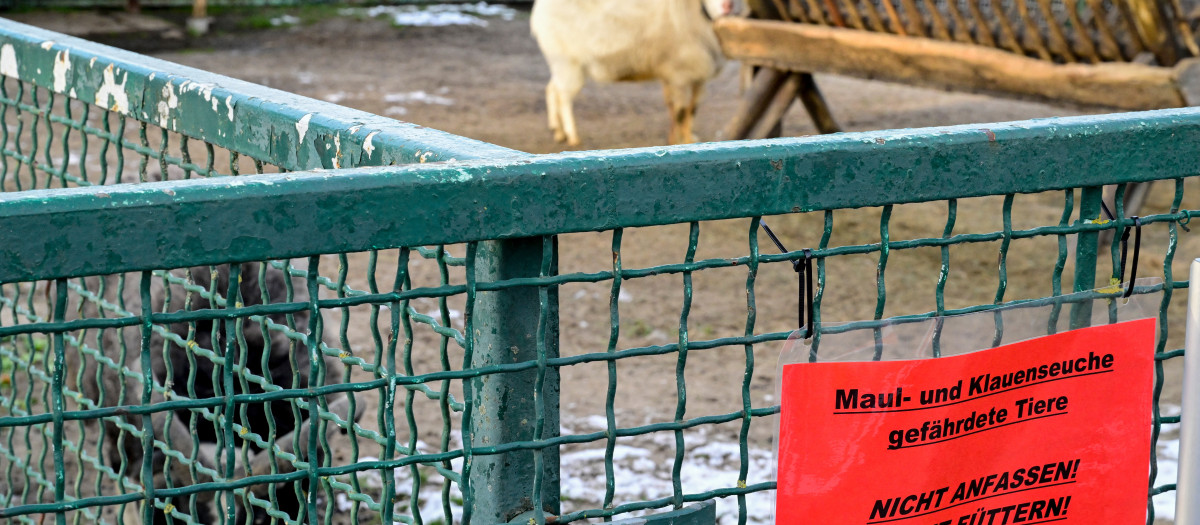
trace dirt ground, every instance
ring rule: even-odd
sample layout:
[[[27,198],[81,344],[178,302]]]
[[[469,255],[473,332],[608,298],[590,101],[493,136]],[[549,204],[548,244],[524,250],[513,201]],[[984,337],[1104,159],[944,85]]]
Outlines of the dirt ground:
[[[219,13],[212,35],[197,38],[97,35],[97,39],[147,52],[162,59],[529,152],[548,153],[562,150],[546,129],[543,90],[549,73],[529,32],[527,10],[510,20],[489,17],[487,26],[396,27],[384,21],[326,11],[276,9],[266,15],[294,13],[302,23],[277,29],[248,23],[246,12]],[[1067,107],[929,90],[819,74],[817,79],[838,121],[850,131],[1004,121],[1105,112],[1101,109]],[[667,116],[658,86],[650,84],[587,86],[575,106],[585,150],[653,146],[665,143]],[[679,274],[628,280],[619,301],[622,328],[619,348],[667,344],[676,340],[683,298]],[[745,330],[745,269],[735,268],[697,272],[688,324],[692,339],[738,336]],[[618,413],[623,427],[672,420],[675,404],[674,355],[640,360],[637,366],[619,366]],[[739,348],[694,353],[687,363],[688,416],[740,411],[744,351]],[[610,282],[562,286],[562,354],[604,352],[608,343]],[[892,253],[888,264],[886,316],[932,311],[941,252],[928,248]],[[844,257],[830,268],[823,310],[826,321],[870,318],[875,312],[877,254]],[[997,242],[955,247],[946,294],[946,308],[993,302],[997,293]],[[1015,242],[1008,259],[1005,300],[1047,295],[1057,247],[1055,238]],[[598,416],[603,421],[603,395],[609,378],[602,362],[563,369],[564,428],[586,432]],[[763,266],[756,285],[756,334],[786,330],[795,327],[795,275],[785,264]],[[643,268],[684,260],[688,225],[626,231],[622,252],[624,268]],[[738,67],[730,63],[709,86],[697,116],[697,135],[716,141],[738,102]],[[611,233],[565,235],[561,240],[561,272],[591,272],[611,269]],[[946,204],[896,206],[890,224],[891,240],[941,236],[946,220]],[[697,260],[746,255],[748,220],[702,224]],[[831,245],[879,242],[881,210],[838,211]],[[1062,212],[1062,194],[1018,196],[1013,211],[1014,229],[1057,223]],[[955,232],[999,232],[1002,198],[960,202]],[[816,214],[769,218],[790,249],[817,245],[823,218]],[[772,405],[778,345],[757,345],[751,394],[756,407]],[[1141,276],[1161,275],[1167,233],[1158,227],[1144,238]],[[1175,279],[1187,272],[1182,262],[1200,252],[1200,236],[1181,233]],[[816,131],[798,106],[785,118],[785,136],[809,135]],[[1170,349],[1182,344],[1182,298],[1177,295],[1171,314]],[[1172,197],[1170,184],[1158,184],[1145,213],[1166,211]],[[1179,392],[1177,363],[1169,363],[1163,403],[1178,405]],[[11,18],[35,24],[64,26],[62,14],[24,13]],[[755,446],[770,449],[770,425],[756,424],[751,433]],[[370,332],[359,328],[348,335],[350,345],[370,345]],[[1185,206],[1195,208],[1200,181],[1188,181]],[[736,439],[737,424],[713,427],[723,439]],[[437,266],[425,261],[421,274],[435,284]],[[158,15],[177,22],[183,15],[167,11]],[[759,241],[764,254],[774,251],[764,236]],[[431,300],[418,309],[437,311]],[[365,276],[351,277],[365,290]],[[396,264],[389,253],[380,265]]]

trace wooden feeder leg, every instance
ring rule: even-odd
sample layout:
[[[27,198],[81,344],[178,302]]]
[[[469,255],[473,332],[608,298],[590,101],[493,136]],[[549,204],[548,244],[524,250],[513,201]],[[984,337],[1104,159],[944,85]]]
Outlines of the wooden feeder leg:
[[[1126,190],[1125,209],[1127,215],[1141,215],[1141,209],[1148,195],[1153,182],[1143,182],[1141,183],[1136,183]]]
[[[207,14],[207,0],[194,0],[193,4],[192,15],[187,21],[188,32],[194,35],[202,35],[207,33],[209,29],[209,24],[210,20]]]
[[[762,67],[754,76],[752,83],[743,96],[735,115],[724,130],[724,137],[728,140],[742,140],[747,138],[749,132],[759,121],[764,111],[784,82],[788,74],[772,68]]]
[[[749,133],[747,139],[757,139],[770,138],[777,135],[775,133],[777,126],[781,126],[783,117],[796,98],[801,82],[800,74],[794,73],[788,75],[785,81],[771,99],[761,117]],[[781,128],[777,131],[781,132]]]
[[[832,116],[827,103],[823,97],[811,73],[800,73],[799,97],[820,133],[825,134],[841,132],[841,128]]]

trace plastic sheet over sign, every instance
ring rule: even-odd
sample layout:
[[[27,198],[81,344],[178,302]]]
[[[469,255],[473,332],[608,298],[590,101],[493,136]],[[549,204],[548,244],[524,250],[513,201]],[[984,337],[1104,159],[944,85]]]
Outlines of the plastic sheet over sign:
[[[866,328],[857,342],[849,330],[820,343],[820,351],[860,361],[822,361],[811,345],[793,341],[781,367],[781,411],[776,522],[785,525],[807,523],[949,525],[1003,525],[1019,523],[1133,523],[1145,520],[1156,321],[1148,318],[1118,322],[1141,311],[1138,305],[1096,292],[1088,299],[1060,306],[1064,309],[1086,304],[1095,316],[1092,326],[1058,332],[1052,308],[974,314],[956,319],[938,318],[897,330],[895,326]],[[1005,328],[1016,341],[980,351],[969,351],[1004,337]],[[952,357],[932,358],[935,338],[939,349]],[[1030,339],[1026,334],[1038,329],[1055,333]],[[993,330],[980,329],[978,322],[987,322]]]

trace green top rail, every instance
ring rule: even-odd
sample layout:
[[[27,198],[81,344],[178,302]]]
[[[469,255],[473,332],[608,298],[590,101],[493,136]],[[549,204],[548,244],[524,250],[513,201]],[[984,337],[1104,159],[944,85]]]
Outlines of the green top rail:
[[[523,155],[517,151],[419,126],[113,48],[0,18],[0,73],[188,136],[257,158],[271,158],[273,164],[290,171],[488,158],[499,158]]]
[[[10,21],[0,19],[0,74],[258,159],[265,159],[287,171],[322,169],[331,171],[0,194],[0,232],[51,231],[46,235],[17,237],[0,248],[0,282],[42,279],[429,244],[449,243],[829,209],[872,206],[1174,178],[1199,173],[1193,162],[1200,148],[1200,110],[1189,109],[783,139],[536,156],[163,61]],[[134,238],[105,235],[131,223],[143,234]],[[298,227],[305,231],[341,231],[339,236],[281,235]],[[337,171],[365,166],[391,167]]]
[[[1200,158],[1200,109],[1177,109],[1152,112],[1035,120],[1018,122],[613,151],[598,151],[415,166],[249,176],[100,187],[0,193],[0,230],[10,238],[0,249],[0,282],[41,279],[406,246],[507,238],[819,210],[884,205],[1176,178],[1197,173],[1196,158]],[[282,231],[339,231],[337,236],[282,235]],[[140,231],[137,237],[110,237],[104,233],[133,227]],[[24,230],[46,232],[38,236],[13,235]],[[1145,145],[1132,150],[1120,143]]]

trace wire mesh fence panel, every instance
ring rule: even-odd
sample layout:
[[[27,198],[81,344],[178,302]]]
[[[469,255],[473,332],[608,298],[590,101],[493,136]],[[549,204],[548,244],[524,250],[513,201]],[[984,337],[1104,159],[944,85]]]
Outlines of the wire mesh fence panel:
[[[192,485],[259,473],[297,476],[296,452],[308,450],[306,427],[312,407],[278,392],[310,387],[311,370],[324,362],[309,355],[309,343],[341,368],[320,371],[332,383],[382,374],[382,362],[339,361],[348,328],[309,342],[311,313],[305,304],[280,313],[255,313],[226,334],[219,318],[165,321],[144,334],[137,319],[147,312],[210,311],[227,307],[227,301],[256,306],[301,302],[309,295],[305,260],[215,267],[199,266],[89,277],[70,281],[33,281],[3,285],[4,323],[17,334],[23,325],[55,321],[54,313],[91,327],[61,334],[66,370],[56,384],[52,335],[28,333],[8,336],[2,349],[5,415],[24,418],[46,417],[63,391],[61,411],[102,411],[106,416],[67,422],[60,430],[45,424],[6,429],[4,507],[95,497],[116,497],[121,503],[80,511],[79,519],[126,523],[155,515],[159,519],[210,522],[222,515],[214,491],[160,497],[146,513],[134,501],[138,493],[156,487],[165,495]],[[454,147],[429,147],[449,137],[384,119],[164,63],[11,23],[3,47],[5,75],[0,86],[0,144],[0,185],[7,191],[83,187],[284,172],[295,169],[427,161],[452,156],[469,159],[471,152],[513,154],[508,150],[453,137]],[[295,521],[306,509],[300,483],[262,485],[260,491],[239,491],[240,511],[259,509],[259,516]],[[189,398],[209,400],[208,404],[156,413],[113,415],[117,406],[141,403],[147,391],[155,403]],[[362,404],[335,390],[336,399],[316,409],[327,417],[363,416]],[[323,292],[344,298],[379,286],[374,279],[353,289],[335,275],[319,279]],[[257,125],[282,116],[259,101],[286,100],[289,114],[281,122],[291,134],[261,133]],[[445,338],[451,329],[436,313],[405,320]],[[440,247],[418,247],[413,256],[446,267],[457,262]],[[269,400],[245,401],[235,411],[210,401],[230,395],[277,397]],[[238,456],[225,454],[227,424],[238,433]],[[236,380],[225,382],[226,358],[238,359]],[[59,435],[67,456],[56,464],[50,451],[56,444]],[[161,429],[160,441],[145,449],[148,428]],[[380,422],[361,435],[396,445],[379,436]],[[450,394],[423,388],[425,394],[449,401]],[[355,254],[355,261],[374,261],[378,253]],[[152,283],[150,296],[142,296],[143,278]],[[58,474],[65,476],[61,494],[55,494]],[[287,152],[278,147],[285,138],[293,143]],[[131,235],[106,229],[103,235]],[[369,453],[384,458],[384,447]],[[65,304],[49,297],[61,293]]]
[[[1118,188],[1113,221],[1101,217],[1101,185],[1157,181],[1144,217],[1140,275],[1162,276],[1160,321],[1152,459],[1166,467],[1177,407],[1182,312],[1173,261],[1195,216],[1200,113],[1193,110],[666,148],[531,156],[4,22],[0,26],[0,117],[3,121],[0,218],[0,515],[18,522],[295,523],[560,523],[662,513],[714,498],[721,523],[763,523],[772,520],[776,358],[797,323],[797,261],[811,256],[816,265],[816,321],[854,321],[861,327],[1017,305],[1120,282],[1119,249],[1100,243],[1100,233],[1132,227]],[[1152,470],[1149,524],[1175,488]],[[789,251],[780,253],[763,235],[763,217]]]

